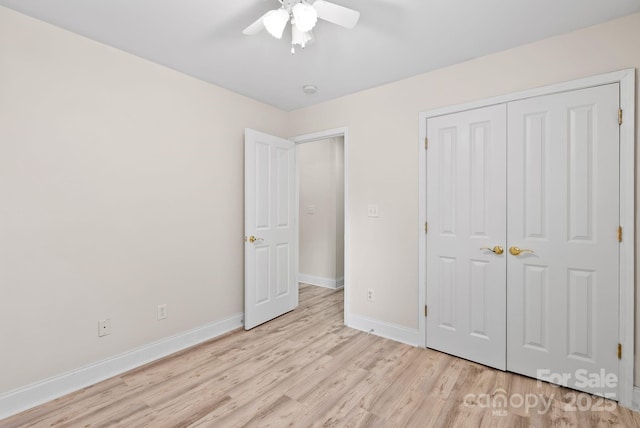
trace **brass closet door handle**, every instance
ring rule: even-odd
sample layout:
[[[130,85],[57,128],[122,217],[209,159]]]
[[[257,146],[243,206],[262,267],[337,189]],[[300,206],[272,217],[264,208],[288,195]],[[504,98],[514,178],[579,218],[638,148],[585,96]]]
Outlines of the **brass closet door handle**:
[[[252,235],[248,238],[248,241],[251,243],[255,243],[257,241],[262,241],[265,239],[257,237],[256,237]]]
[[[513,246],[509,248],[510,255],[511,254],[517,256],[523,253],[534,253],[534,251],[529,249],[520,249],[519,247]]]
[[[487,250],[491,251],[495,254],[498,255],[503,254],[504,250],[503,247],[499,246],[494,246],[493,248],[485,247],[480,248],[480,250]]]

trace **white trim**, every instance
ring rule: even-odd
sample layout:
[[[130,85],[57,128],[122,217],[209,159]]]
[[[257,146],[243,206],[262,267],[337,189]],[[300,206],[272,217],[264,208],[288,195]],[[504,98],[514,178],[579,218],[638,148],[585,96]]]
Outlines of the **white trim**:
[[[412,329],[394,324],[372,319],[362,316],[351,314],[350,323],[346,326],[359,330],[402,343],[413,346],[419,346],[420,338],[421,335],[419,330]]]
[[[70,393],[141,366],[187,348],[212,339],[236,329],[242,328],[244,315],[240,313],[228,318],[199,327],[185,332],[126,352],[26,386],[8,392],[0,395],[0,420]]]
[[[427,135],[427,129],[426,125],[427,117],[424,113],[420,113],[419,122],[419,130],[418,161],[419,170],[418,205],[419,220],[418,225],[418,311],[418,329],[420,332],[419,346],[426,347],[426,318],[423,314],[426,303],[426,243],[427,235],[425,232],[426,220],[426,206],[427,152],[425,148],[425,143]]]
[[[640,387],[634,387],[633,392],[633,396],[631,406],[628,408],[634,411],[640,411]]]
[[[312,133],[297,136],[288,138],[296,143],[306,143],[336,137],[345,136],[345,139],[348,132],[348,127],[340,127]]]
[[[628,75],[635,76],[635,69],[627,69],[603,74],[536,88],[461,104],[441,107],[419,113],[422,130],[423,123],[426,130],[426,119],[453,113],[469,110],[530,98],[598,86],[613,83],[621,83]]]
[[[349,283],[351,275],[350,250],[351,246],[350,241],[350,233],[349,196],[349,131],[347,127],[341,127],[297,136],[288,138],[298,144],[307,143],[324,139],[342,136],[344,145],[344,275],[343,279],[344,295],[344,321],[345,325],[349,326],[351,315],[349,310],[350,306]],[[299,206],[298,169],[297,160],[296,163],[296,206]],[[295,210],[295,221],[299,229],[299,210]],[[296,234],[296,253],[298,250],[298,234]]]
[[[298,276],[298,282],[332,289],[338,289],[343,287],[344,283],[344,277],[338,278],[329,278],[310,275],[299,273]]]
[[[623,229],[623,239],[620,245],[619,332],[619,340],[623,347],[623,353],[619,368],[620,385],[619,390],[619,403],[625,407],[631,407],[633,398],[634,378],[635,321],[634,317],[635,309],[635,172],[635,70],[631,69],[622,72],[619,78],[620,86],[620,106],[623,111],[623,122],[620,128],[620,223]]]
[[[428,118],[529,98],[614,83],[620,83],[620,105],[624,113],[624,119],[620,129],[620,222],[624,232],[624,237],[620,247],[620,283],[619,340],[623,347],[623,353],[619,368],[619,404],[625,407],[631,407],[634,393],[634,333],[635,325],[634,316],[635,230],[634,226],[635,202],[635,69],[627,69],[590,77],[462,104],[433,109],[419,114],[419,222],[418,226],[419,234],[418,306],[420,339],[420,346],[426,346],[426,329],[423,308],[426,303],[426,238],[424,234],[424,224],[426,220],[426,155],[424,151],[424,139],[427,133],[426,124]]]

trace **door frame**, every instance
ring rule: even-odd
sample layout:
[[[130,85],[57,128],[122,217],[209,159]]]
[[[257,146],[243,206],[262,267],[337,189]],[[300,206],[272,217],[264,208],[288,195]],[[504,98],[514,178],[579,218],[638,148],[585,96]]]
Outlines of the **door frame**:
[[[628,408],[633,408],[634,384],[634,355],[635,339],[634,335],[635,323],[634,319],[635,301],[634,297],[635,251],[635,119],[635,69],[626,69],[613,72],[546,86],[472,102],[428,110],[419,114],[419,142],[418,146],[419,172],[419,221],[417,227],[419,239],[418,258],[418,311],[420,347],[426,347],[426,317],[422,314],[426,304],[426,236],[425,232],[426,216],[426,183],[427,175],[425,146],[427,131],[427,119],[443,115],[529,98],[581,89],[613,83],[620,83],[620,106],[624,116],[620,131],[620,222],[623,229],[623,239],[620,244],[619,277],[619,342],[622,346],[622,356],[619,367],[619,404]]]
[[[297,161],[299,144],[310,143],[321,140],[337,137],[343,137],[344,157],[344,190],[343,194],[344,200],[344,247],[343,251],[344,257],[344,283],[343,287],[344,293],[344,325],[349,326],[350,317],[349,306],[349,287],[351,275],[350,262],[350,219],[348,205],[349,198],[348,197],[348,155],[349,137],[348,127],[341,127],[292,137],[288,138],[296,144],[295,183],[296,183],[295,198],[296,208],[294,216],[296,227],[295,232],[296,258],[296,282],[299,269],[299,229],[300,225],[299,220],[299,165]]]

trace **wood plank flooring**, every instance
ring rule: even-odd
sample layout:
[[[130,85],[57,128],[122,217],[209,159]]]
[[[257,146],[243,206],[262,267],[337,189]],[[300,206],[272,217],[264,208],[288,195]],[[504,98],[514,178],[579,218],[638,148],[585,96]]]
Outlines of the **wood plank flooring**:
[[[147,365],[1,421],[0,427],[308,427],[323,426],[360,427],[640,427],[640,414],[619,407],[613,402],[489,368],[434,351],[411,347],[343,326],[343,292],[303,285],[300,289],[300,306],[294,311],[247,332],[237,331]]]

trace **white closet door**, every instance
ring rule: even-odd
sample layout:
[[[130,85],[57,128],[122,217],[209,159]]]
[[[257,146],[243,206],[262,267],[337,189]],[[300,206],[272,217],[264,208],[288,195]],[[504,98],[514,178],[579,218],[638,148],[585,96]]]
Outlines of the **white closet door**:
[[[564,376],[569,387],[587,392],[610,396],[617,393],[617,382],[603,382],[618,376],[617,344],[618,340],[618,283],[619,249],[617,237],[619,222],[619,129],[617,117],[619,102],[619,85],[614,84],[514,102],[508,104],[508,246],[533,251],[507,255],[508,289],[508,370],[530,376],[558,382]]]
[[[428,221],[427,248],[427,300],[429,307],[426,334],[426,346],[503,370],[506,366],[506,335],[505,316],[506,294],[506,253],[498,254],[485,248],[504,247],[506,242],[506,183],[506,105],[498,105],[429,119],[427,123],[429,146],[427,152],[427,217]]]

